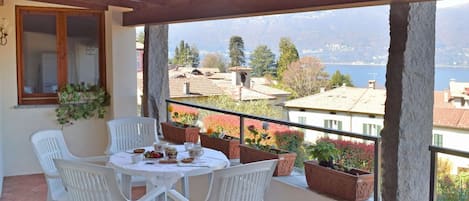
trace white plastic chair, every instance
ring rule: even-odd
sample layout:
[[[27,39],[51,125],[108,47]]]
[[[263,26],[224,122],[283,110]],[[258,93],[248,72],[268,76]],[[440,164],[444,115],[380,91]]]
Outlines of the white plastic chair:
[[[262,201],[271,181],[277,162],[277,160],[268,160],[266,161],[254,162],[214,171],[211,176],[210,187],[205,201]],[[169,190],[168,196],[174,200],[183,201],[189,201],[175,190]]]
[[[105,154],[112,154],[140,147],[150,146],[154,143],[159,141],[157,137],[156,124],[156,119],[152,118],[144,117],[128,117],[126,118],[121,118],[112,120],[107,122],[108,131],[109,137],[109,141],[107,149]]]
[[[67,147],[61,130],[43,130],[34,133],[31,135],[30,140],[33,146],[33,150],[36,155],[44,173],[48,187],[47,201],[52,201],[61,200],[64,195],[64,188],[61,181],[56,168],[54,164],[53,159],[58,159],[77,160],[89,162],[106,162],[108,158],[104,156],[91,157],[81,158],[75,156],[70,153]]]
[[[72,201],[130,201],[122,193],[119,189],[114,170],[111,168],[73,161],[55,159],[54,161],[67,192],[67,200]],[[165,192],[165,188],[156,188],[148,193],[137,201],[148,201],[153,200]]]

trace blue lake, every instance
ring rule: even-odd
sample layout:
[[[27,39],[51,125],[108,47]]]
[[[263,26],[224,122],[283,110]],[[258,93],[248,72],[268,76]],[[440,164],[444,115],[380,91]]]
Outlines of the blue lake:
[[[385,66],[373,65],[365,65],[329,64],[325,64],[325,71],[329,72],[330,77],[337,69],[343,74],[348,74],[351,76],[353,83],[356,87],[367,87],[368,80],[375,79],[377,82],[377,88],[384,88],[385,84],[386,68]],[[450,79],[454,79],[459,82],[469,82],[469,68],[443,67],[437,67],[435,73],[435,90],[441,90],[448,89]]]

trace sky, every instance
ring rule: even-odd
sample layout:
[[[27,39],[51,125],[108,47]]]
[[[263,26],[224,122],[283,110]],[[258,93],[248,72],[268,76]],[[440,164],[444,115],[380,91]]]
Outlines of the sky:
[[[459,6],[465,4],[469,4],[469,0],[440,0],[438,1],[437,2],[437,8],[440,9],[449,8]],[[141,26],[137,27],[136,28],[137,33],[142,32],[143,32],[143,27]]]

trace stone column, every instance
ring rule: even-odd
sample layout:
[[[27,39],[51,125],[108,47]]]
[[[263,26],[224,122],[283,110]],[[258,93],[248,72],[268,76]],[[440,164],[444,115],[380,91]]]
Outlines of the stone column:
[[[158,132],[161,133],[160,122],[166,121],[166,105],[165,101],[169,96],[168,59],[168,25],[145,25],[145,34],[143,62],[143,90],[142,111],[144,116],[156,118],[157,122]]]
[[[390,33],[391,37],[386,77],[387,98],[385,107],[384,128],[382,132],[382,162],[383,174],[382,197],[384,201],[405,201],[428,200],[430,171],[430,153],[428,149],[432,139],[433,117],[434,68],[435,44],[435,20],[436,2],[423,2],[421,3],[396,3],[391,5],[390,14]]]

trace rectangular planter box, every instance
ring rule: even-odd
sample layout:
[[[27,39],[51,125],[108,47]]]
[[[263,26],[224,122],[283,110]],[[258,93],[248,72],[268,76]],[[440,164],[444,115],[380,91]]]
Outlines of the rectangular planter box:
[[[222,152],[230,159],[235,159],[239,158],[240,154],[240,150],[239,145],[240,144],[239,140],[233,139],[234,140],[229,140],[211,137],[206,134],[201,133],[200,136],[201,146],[221,151]]]
[[[335,198],[352,201],[363,201],[368,199],[373,191],[374,185],[374,175],[371,173],[362,170],[354,169],[351,170],[355,175],[350,174],[340,171],[325,167],[319,165],[317,161],[306,161],[304,163],[306,179],[309,187],[312,190],[329,195]]]
[[[288,152],[290,153],[279,154],[275,154],[256,149],[251,147],[247,145],[239,145],[240,149],[240,162],[244,164],[245,163],[255,162],[258,161],[274,159],[278,159],[278,162],[276,168],[274,172],[274,176],[286,176],[290,175],[293,169],[296,157],[296,153]]]
[[[182,144],[185,142],[189,142],[198,143],[199,132],[200,128],[198,127],[191,127],[183,128],[177,127],[171,124],[172,123],[163,122],[161,123],[164,139],[170,142],[177,144]]]

